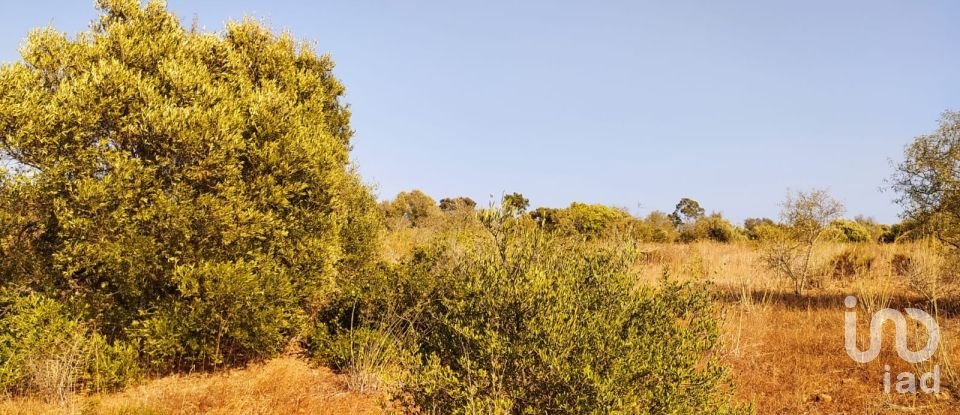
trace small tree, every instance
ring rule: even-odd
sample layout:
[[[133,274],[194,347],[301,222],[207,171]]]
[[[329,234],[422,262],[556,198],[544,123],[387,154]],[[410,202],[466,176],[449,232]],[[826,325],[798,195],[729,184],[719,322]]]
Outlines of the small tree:
[[[525,213],[529,205],[529,199],[525,198],[522,194],[514,192],[514,193],[503,196],[503,208],[512,213]]]
[[[476,206],[476,202],[472,199],[468,197],[458,197],[454,198],[444,198],[439,201],[439,207],[441,211],[450,212],[468,210],[474,210]]]
[[[689,198],[682,198],[676,206],[674,211],[671,215],[671,218],[675,226],[679,227],[684,224],[693,222],[705,215],[705,211],[697,201]]]
[[[255,20],[231,21],[221,33],[207,33],[187,27],[159,1],[98,0],[101,13],[89,31],[70,37],[51,28],[32,31],[24,44],[20,61],[0,66],[0,156],[30,171],[7,180],[0,188],[0,249],[18,251],[17,258],[0,258],[0,275],[30,276],[24,284],[78,310],[111,340],[136,337],[146,360],[164,369],[190,369],[240,363],[278,353],[327,297],[347,269],[370,255],[355,255],[375,243],[376,215],[368,214],[375,201],[350,166],[350,111],[342,101],[344,86],[333,76],[333,60],[285,34],[276,34]]]
[[[844,212],[844,206],[824,190],[813,190],[788,195],[782,205],[781,218],[784,226],[776,228],[766,236],[765,251],[763,257],[769,267],[781,273],[793,282],[795,293],[801,295],[809,283],[814,249],[830,223]]]
[[[759,239],[760,229],[767,226],[775,226],[776,224],[772,219],[766,218],[746,218],[743,225],[746,232],[747,237],[753,240]]]
[[[674,224],[671,216],[661,211],[653,211],[644,218],[644,221],[651,229],[650,241],[664,243],[674,242],[678,237],[678,233]]]
[[[437,214],[438,212],[438,207],[435,201],[428,195],[417,189],[407,192],[399,192],[393,201],[385,202],[381,205],[386,218],[395,222],[400,222],[405,221],[415,227],[422,224],[424,220]]]
[[[897,171],[892,179],[893,188],[901,195],[898,200],[906,209],[904,216],[932,233],[942,241],[955,249],[960,249],[960,170],[956,169],[960,161],[960,112],[945,112],[941,118],[939,128],[931,134],[919,136],[906,148],[904,161],[897,166]]]
[[[538,207],[530,213],[530,217],[534,220],[537,225],[546,230],[551,231],[557,228],[560,225],[562,209],[542,207]]]

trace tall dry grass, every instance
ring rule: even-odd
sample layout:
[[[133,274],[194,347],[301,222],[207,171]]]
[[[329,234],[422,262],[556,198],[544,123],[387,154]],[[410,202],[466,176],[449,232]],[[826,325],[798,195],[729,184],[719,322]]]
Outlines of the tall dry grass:
[[[312,367],[302,359],[285,357],[243,369],[216,374],[176,375],[151,381],[116,394],[72,397],[69,406],[33,399],[8,400],[0,403],[0,414],[21,415],[45,414],[56,415],[93,414],[113,415],[194,414],[253,415],[318,414],[380,414],[385,412],[386,397],[348,391],[344,377],[333,373],[328,369]]]
[[[950,414],[960,413],[955,392],[959,384],[952,362],[958,359],[960,351],[951,340],[960,334],[960,310],[955,293],[956,283],[950,276],[953,268],[944,251],[933,249],[929,241],[890,245],[827,243],[817,247],[813,256],[813,288],[801,296],[793,295],[791,283],[764,264],[757,246],[749,243],[727,244],[700,242],[689,244],[648,244],[638,270],[644,282],[653,282],[666,270],[676,277],[705,279],[715,283],[725,304],[723,336],[725,343],[724,360],[732,369],[740,398],[756,403],[758,414],[887,414],[910,413]],[[902,362],[894,351],[892,337],[886,341],[880,358],[869,364],[857,364],[846,355],[843,342],[843,299],[848,295],[857,295],[862,324],[861,336],[867,333],[868,315],[882,308],[921,308],[936,316],[941,326],[941,342],[933,360],[913,366]],[[919,375],[939,365],[944,386],[940,394],[890,395],[883,393],[882,377],[885,364],[891,364],[894,380],[898,372],[910,371]],[[909,332],[914,351],[926,342],[926,334],[913,327]]]
[[[900,414],[905,413],[960,414],[957,398],[960,381],[953,363],[960,358],[960,348],[955,340],[960,333],[960,304],[952,271],[957,268],[944,252],[929,241],[888,245],[828,243],[818,246],[814,254],[814,285],[804,296],[793,295],[791,283],[764,264],[757,246],[749,243],[642,244],[644,254],[635,267],[641,282],[656,283],[665,270],[676,278],[694,278],[714,282],[724,305],[722,361],[731,368],[739,398],[754,403],[759,414]],[[386,343],[374,341],[365,348],[356,373],[333,374],[330,370],[313,368],[297,358],[283,358],[242,370],[210,375],[176,376],[155,380],[117,394],[69,398],[67,404],[34,400],[19,400],[0,403],[0,414],[50,413],[133,414],[281,414],[292,413],[361,414],[382,412],[387,393],[378,393],[377,381],[364,374],[379,367]],[[901,361],[888,339],[879,358],[871,364],[856,364],[845,353],[843,341],[843,297],[857,295],[861,324],[860,336],[864,336],[869,313],[884,307],[925,309],[936,316],[943,332],[935,359],[914,366]],[[885,364],[892,365],[892,372],[928,372],[937,364],[941,369],[943,388],[939,395],[884,394],[882,382]],[[412,235],[400,235],[391,243],[398,254],[416,243]],[[914,349],[927,340],[915,327],[909,331]]]

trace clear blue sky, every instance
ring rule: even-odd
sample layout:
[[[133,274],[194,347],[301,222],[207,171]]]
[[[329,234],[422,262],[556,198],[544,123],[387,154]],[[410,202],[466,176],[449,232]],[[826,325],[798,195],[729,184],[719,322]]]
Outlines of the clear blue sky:
[[[227,19],[253,15],[315,43],[338,62],[336,72],[346,85],[356,133],[354,157],[367,181],[376,184],[380,197],[390,197],[400,190],[419,188],[436,197],[469,195],[483,204],[504,192],[521,191],[537,206],[562,206],[576,200],[624,206],[641,215],[652,209],[671,210],[680,197],[693,197],[708,210],[719,210],[736,221],[751,216],[775,216],[787,188],[827,187],[846,204],[850,215],[861,213],[894,222],[900,209],[880,190],[910,138],[933,129],[942,110],[960,108],[960,2],[894,1],[627,1],[589,2],[523,1],[431,2],[409,1],[169,1],[169,5],[188,24],[195,17],[207,30],[220,30]],[[29,28],[50,24],[69,33],[84,29],[95,14],[92,1],[12,2],[4,5],[0,25],[0,61],[11,61]]]

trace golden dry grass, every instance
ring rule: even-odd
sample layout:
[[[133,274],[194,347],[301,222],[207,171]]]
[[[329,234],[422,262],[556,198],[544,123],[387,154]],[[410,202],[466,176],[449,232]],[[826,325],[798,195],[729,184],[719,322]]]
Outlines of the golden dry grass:
[[[910,306],[930,310],[931,305],[910,275],[896,268],[896,255],[912,258],[913,264],[927,274],[931,265],[944,263],[922,244],[873,245],[825,244],[815,254],[815,286],[802,296],[792,294],[791,284],[764,266],[758,247],[750,244],[723,244],[702,242],[690,244],[652,244],[644,246],[645,255],[637,267],[642,282],[655,282],[667,269],[674,277],[706,279],[715,283],[723,303],[722,360],[730,367],[739,399],[754,403],[758,414],[960,414],[960,387],[951,362],[960,362],[960,302],[948,299],[941,300],[938,315],[943,341],[935,362],[942,365],[944,388],[938,395],[883,393],[882,378],[885,364],[890,364],[894,375],[905,370],[920,374],[928,367],[915,368],[901,361],[894,351],[892,337],[885,338],[882,356],[870,364],[856,364],[844,351],[843,297],[853,294],[860,299],[861,338],[867,331],[867,312],[886,306],[898,309]],[[347,378],[322,368],[313,368],[297,358],[280,358],[258,366],[217,374],[174,376],[151,381],[117,394],[74,398],[68,408],[31,400],[15,400],[0,403],[0,414],[297,414],[363,414],[384,413],[386,395],[365,395],[349,391]],[[843,252],[852,252],[858,258],[868,258],[869,266],[855,266],[852,273],[838,272],[830,261]],[[397,252],[404,251],[413,235],[404,235],[389,241]],[[925,335],[911,330],[913,343],[925,342]]]
[[[895,254],[906,255],[921,263],[936,262],[925,256],[933,255],[918,244],[886,245],[827,244],[817,249],[815,260],[817,286],[802,296],[792,294],[790,284],[764,266],[757,247],[747,244],[722,244],[702,242],[686,245],[649,245],[639,270],[643,281],[654,281],[667,269],[676,277],[705,279],[715,283],[725,303],[722,334],[724,342],[723,360],[730,367],[739,399],[754,403],[758,414],[960,414],[955,383],[943,375],[944,387],[939,395],[883,393],[884,364],[891,364],[894,380],[899,372],[925,373],[925,368],[914,368],[900,360],[893,347],[892,334],[885,337],[883,351],[878,359],[868,364],[858,364],[848,357],[844,348],[844,297],[855,294],[860,300],[860,338],[867,333],[868,318],[865,312],[888,306],[897,309],[910,306],[932,311],[928,300],[914,288],[909,276],[899,275],[892,264]],[[943,340],[936,360],[945,372],[953,367],[948,363],[960,361],[960,349],[955,341],[960,333],[960,307],[943,299],[939,319]],[[870,266],[857,268],[853,275],[838,275],[830,260],[846,250],[870,259]],[[926,335],[911,331],[910,336],[914,343],[926,342]]]
[[[53,415],[80,414],[140,415],[157,414],[250,414],[383,414],[383,397],[366,395],[348,391],[343,378],[323,368],[314,368],[298,358],[283,357],[258,365],[217,374],[204,374],[171,376],[151,381],[116,394],[75,398],[68,406],[49,404],[35,400],[10,400],[0,403],[0,414],[49,414]]]

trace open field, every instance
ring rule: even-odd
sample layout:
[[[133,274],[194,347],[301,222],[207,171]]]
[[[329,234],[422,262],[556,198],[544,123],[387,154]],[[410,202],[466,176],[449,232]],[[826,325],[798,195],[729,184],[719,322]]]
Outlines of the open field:
[[[19,55],[0,65],[0,414],[114,415],[209,414],[585,415],[960,414],[960,112],[945,110],[932,131],[920,120],[949,103],[941,78],[922,75],[936,96],[897,96],[876,85],[910,85],[863,75],[878,68],[950,68],[915,54],[923,38],[870,36],[862,51],[828,30],[819,47],[801,47],[818,31],[757,14],[758,33],[738,21],[727,31],[687,12],[722,15],[721,10],[683,5],[681,11],[620,10],[583,3],[545,32],[564,5],[492,7],[488,11],[435,7],[370,9],[327,4],[263,5],[305,21],[299,28],[332,30],[303,37],[225,4],[203,5],[215,28],[190,9],[204,2],[97,0],[95,18],[76,34],[51,25],[20,27]],[[911,51],[884,65],[860,53],[898,45]],[[896,19],[869,27],[921,32],[937,25],[904,26],[899,8]],[[77,17],[77,9],[45,6],[30,14]],[[785,74],[826,74],[823,85]],[[360,52],[379,45],[387,47],[365,64]],[[826,60],[810,72],[806,50]],[[791,25],[798,31],[778,40],[768,35]],[[858,26],[833,13],[830,21],[845,29]],[[778,12],[786,22],[799,22],[793,9]],[[820,29],[825,23],[815,7],[809,21]],[[476,44],[459,31],[480,27]],[[327,46],[350,62],[338,68]],[[340,77],[361,84],[353,96]],[[850,21],[865,18],[859,7],[852,7]],[[372,139],[364,154],[354,138]],[[501,32],[514,25],[537,33]],[[869,97],[859,104],[833,98]],[[956,55],[929,48],[937,59]],[[882,179],[884,195],[869,190]],[[628,77],[607,85],[616,71]]]
[[[655,283],[665,269],[677,275],[710,280],[716,285],[723,312],[721,360],[730,368],[738,399],[754,403],[757,414],[895,414],[908,413],[951,414],[960,411],[955,390],[956,376],[951,362],[960,361],[960,345],[953,340],[960,336],[960,308],[948,301],[941,301],[939,320],[943,338],[934,363],[941,365],[943,386],[940,394],[883,394],[884,364],[891,364],[893,373],[927,371],[927,366],[915,368],[899,360],[890,341],[886,342],[879,359],[866,365],[857,364],[845,354],[843,339],[843,297],[853,294],[862,299],[860,312],[881,306],[929,308],[930,303],[915,292],[906,276],[898,275],[889,263],[895,254],[917,254],[913,244],[867,245],[829,244],[819,249],[817,262],[821,265],[819,286],[800,297],[791,292],[789,284],[766,269],[760,261],[756,247],[748,243],[732,244],[700,242],[691,244],[650,244],[643,247],[647,255],[636,266],[643,283]],[[0,413],[25,414],[31,413],[176,414],[222,413],[276,414],[288,413],[371,414],[384,412],[387,396],[350,391],[348,375],[337,375],[324,368],[312,368],[301,358],[287,357],[220,374],[175,376],[149,381],[116,394],[76,397],[67,408],[34,400],[5,401],[0,407]],[[873,258],[870,267],[836,279],[831,275],[830,258],[850,249],[862,251],[865,257]],[[922,335],[911,329],[912,340],[925,341]],[[861,317],[861,339],[866,331],[866,318]]]
[[[863,308],[893,307],[900,308],[909,306],[930,310],[930,303],[913,291],[907,276],[897,274],[889,264],[895,254],[908,255],[917,248],[910,244],[876,245],[857,245],[835,244],[822,247],[817,254],[822,268],[819,273],[821,286],[802,296],[793,295],[788,283],[764,268],[754,247],[741,244],[696,243],[689,245],[652,245],[647,249],[656,260],[642,266],[642,274],[653,280],[665,267],[698,275],[715,282],[725,304],[724,327],[724,360],[731,367],[739,399],[755,403],[758,414],[887,414],[910,413],[952,414],[960,411],[948,373],[955,369],[949,363],[960,361],[960,349],[954,340],[960,335],[960,322],[955,304],[941,303],[939,320],[942,340],[936,359],[944,372],[944,389],[937,395],[883,393],[883,364],[892,364],[892,372],[916,371],[897,357],[889,329],[880,358],[868,364],[860,365],[851,360],[844,351],[844,296],[854,295],[861,299],[860,335],[863,346],[867,322]],[[837,278],[831,275],[830,258],[848,249],[863,251],[866,257],[873,258],[870,268]],[[925,341],[925,335],[910,331],[912,340]]]

